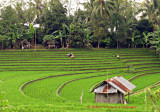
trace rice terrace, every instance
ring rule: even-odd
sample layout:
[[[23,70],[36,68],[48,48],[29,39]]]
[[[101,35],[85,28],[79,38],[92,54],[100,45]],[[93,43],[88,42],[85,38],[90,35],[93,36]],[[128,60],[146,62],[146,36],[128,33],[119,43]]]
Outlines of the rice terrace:
[[[0,0],[0,112],[160,112],[160,0]]]
[[[1,92],[2,90],[6,93],[4,99],[8,99],[8,111],[25,112],[49,112],[56,111],[54,112],[65,111],[131,111],[145,111],[146,106],[145,99],[145,88],[151,88],[151,90],[157,90],[160,86],[160,60],[159,56],[155,55],[152,50],[148,49],[81,49],[65,49],[61,50],[57,49],[51,50],[47,50],[38,50],[36,51],[32,50],[0,51],[0,55],[1,57],[0,62],[1,64],[0,66]],[[128,105],[122,104],[94,103],[94,93],[91,93],[91,89],[97,84],[102,81],[115,76],[121,75],[135,85],[137,86],[130,94],[129,101]],[[71,52],[75,55],[74,59],[69,58],[66,54],[70,53]],[[84,91],[83,94],[82,104],[81,105],[80,98],[82,91]],[[148,108],[151,109],[152,107],[152,102],[148,102],[149,104]],[[120,58],[118,60],[116,56],[118,52]],[[127,68],[128,63],[130,67],[128,72]],[[160,102],[159,101],[155,103],[159,106]],[[128,98],[126,95],[126,100]]]

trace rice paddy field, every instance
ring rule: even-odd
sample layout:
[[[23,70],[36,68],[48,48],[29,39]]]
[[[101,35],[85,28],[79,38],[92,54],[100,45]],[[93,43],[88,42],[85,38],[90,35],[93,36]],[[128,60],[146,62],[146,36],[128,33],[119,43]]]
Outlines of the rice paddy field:
[[[4,91],[5,95],[4,99],[8,99],[8,107],[4,108],[0,107],[0,111],[9,112],[94,112],[92,111],[101,112],[125,112],[132,111],[137,112],[142,111],[146,112],[145,101],[145,97],[144,88],[150,88],[154,91],[160,88],[160,56],[156,55],[153,50],[147,49],[81,49],[55,49],[51,50],[19,50],[9,51],[5,50],[0,52],[0,91]],[[135,85],[137,86],[131,93],[128,105],[122,104],[94,103],[95,95],[91,91],[95,85],[109,78],[121,75]],[[67,56],[68,53],[73,53],[75,57],[74,60]],[[80,97],[83,90],[83,100],[81,105]],[[152,105],[148,106],[148,111],[151,111]],[[120,59],[117,59],[117,54],[120,55]],[[126,69],[129,63],[129,71]],[[160,106],[160,101],[156,103]]]

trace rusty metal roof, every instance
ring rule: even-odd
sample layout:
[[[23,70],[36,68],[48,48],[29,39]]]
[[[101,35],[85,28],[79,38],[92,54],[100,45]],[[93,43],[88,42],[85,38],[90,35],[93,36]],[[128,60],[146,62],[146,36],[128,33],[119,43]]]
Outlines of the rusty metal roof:
[[[105,84],[104,85],[97,87],[99,88],[94,89],[94,92],[97,93],[117,93],[117,89],[109,85]]]
[[[127,80],[125,79],[121,76],[117,76],[115,77],[114,77],[110,79],[104,81],[97,87],[92,90],[92,92],[99,93],[113,93],[117,91],[115,90],[117,90],[124,94],[127,92],[128,92],[134,89],[136,86],[131,83]],[[102,87],[104,91],[104,87],[105,89],[107,84],[107,83],[112,87],[112,91],[110,88],[107,88],[109,90],[105,90],[109,92],[106,92],[102,91]],[[101,86],[101,90],[100,88]]]

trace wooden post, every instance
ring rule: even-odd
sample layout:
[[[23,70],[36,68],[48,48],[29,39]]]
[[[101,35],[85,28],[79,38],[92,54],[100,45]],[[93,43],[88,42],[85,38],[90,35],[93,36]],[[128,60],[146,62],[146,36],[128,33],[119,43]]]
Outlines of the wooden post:
[[[129,91],[128,94],[128,102],[126,103],[129,103]]]
[[[36,50],[36,27],[35,29],[35,52]]]
[[[97,102],[96,93],[95,94],[95,104]]]
[[[80,97],[81,105],[82,103],[83,94],[84,90],[83,90]]]
[[[108,86],[109,86],[107,81],[107,102],[108,104],[109,102],[108,91]],[[107,79],[108,81],[108,70],[107,72]]]
[[[121,103],[123,103],[123,94],[120,94],[121,98]]]
[[[130,68],[128,63],[127,68],[128,73],[129,72],[129,68]]]
[[[48,46],[48,49],[50,49],[50,43]]]

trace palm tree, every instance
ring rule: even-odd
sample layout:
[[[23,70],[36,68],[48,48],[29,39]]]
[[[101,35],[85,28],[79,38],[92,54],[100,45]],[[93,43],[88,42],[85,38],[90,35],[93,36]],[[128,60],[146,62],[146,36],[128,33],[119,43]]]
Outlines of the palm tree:
[[[160,1],[158,0],[144,0],[146,1],[142,4],[144,8],[141,9],[142,13],[143,11],[142,18],[147,17],[148,17],[148,19],[154,23],[156,26],[158,23],[157,18],[159,17],[160,11]],[[155,27],[154,30],[155,32]]]
[[[92,15],[94,16],[95,15],[99,17],[99,13],[101,16],[102,17],[106,17],[110,16],[111,9],[112,11],[113,9],[113,2],[105,0],[95,0],[93,3],[93,8]]]
[[[103,36],[104,38],[107,34],[108,30],[108,25],[107,25],[110,15],[110,14],[113,9],[113,2],[112,2],[108,0],[94,0],[94,1],[92,0],[92,4],[90,4],[94,6],[92,7],[93,9],[91,15],[91,22],[90,22],[94,33],[94,37],[98,38],[97,39],[98,45],[97,44],[98,48],[100,47],[100,43],[102,39]]]
[[[126,33],[125,18],[123,15],[123,12],[121,11],[125,10],[126,6],[125,6],[123,1],[121,0],[113,0],[114,4],[114,11],[113,11],[111,16],[112,24],[112,29],[111,27],[113,34],[114,32],[115,37],[114,35],[116,42],[117,40],[117,50],[119,45],[119,43],[118,45],[120,39],[122,38],[120,37],[125,37]]]
[[[94,6],[94,1],[96,0],[89,0],[89,2],[87,2],[83,3],[84,9],[86,9],[85,14],[86,18],[86,22],[88,22],[88,21],[91,17]]]

